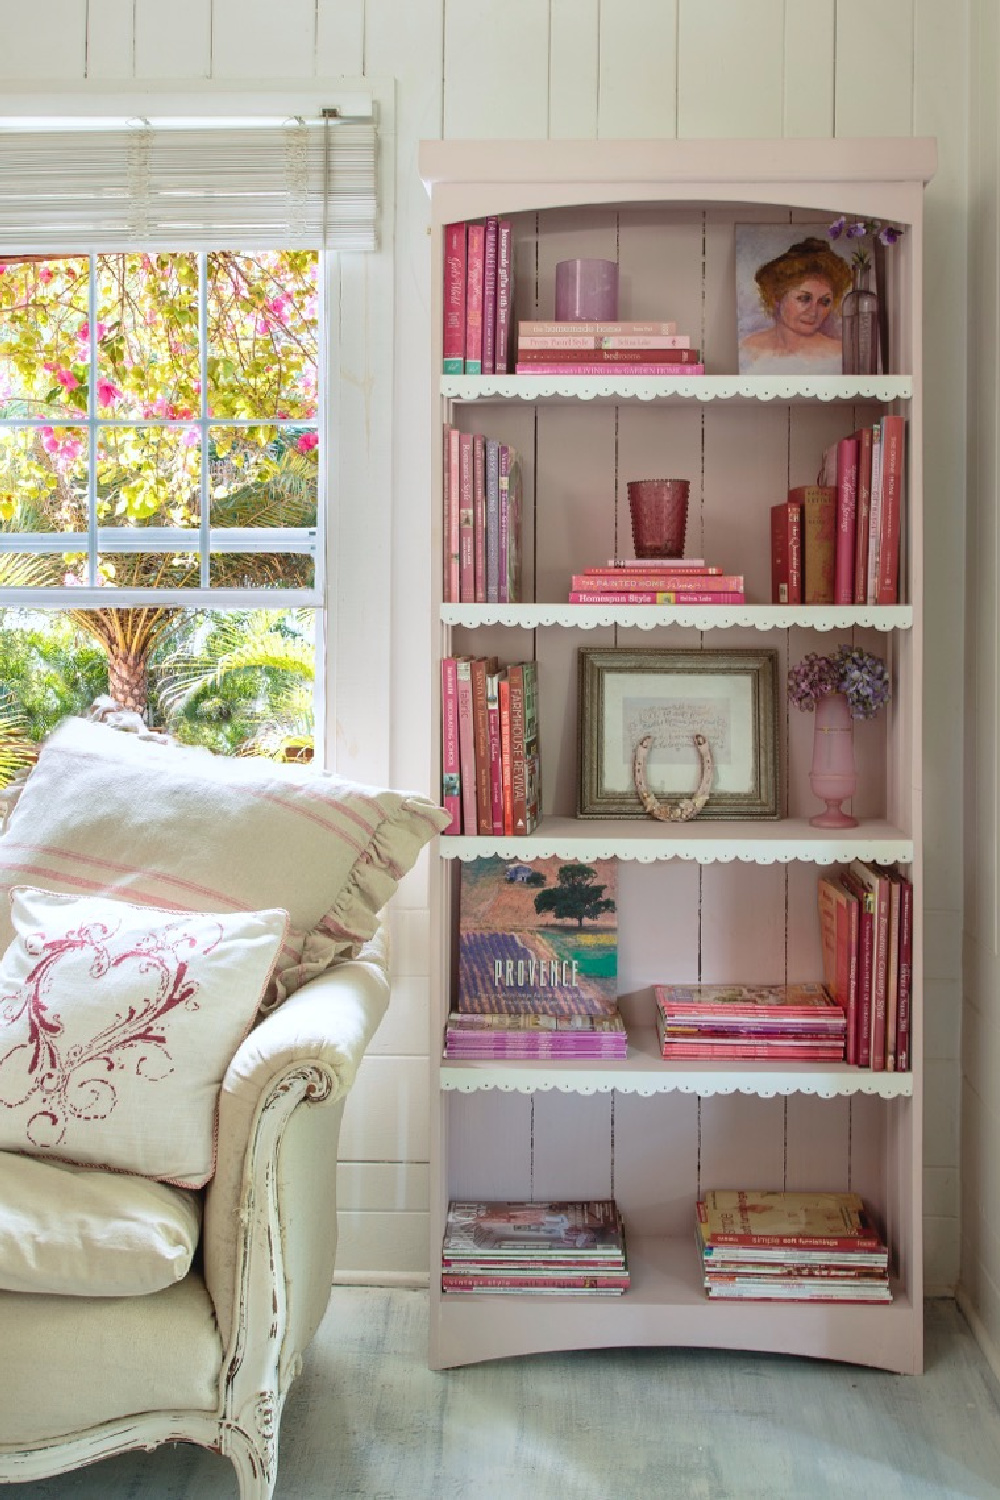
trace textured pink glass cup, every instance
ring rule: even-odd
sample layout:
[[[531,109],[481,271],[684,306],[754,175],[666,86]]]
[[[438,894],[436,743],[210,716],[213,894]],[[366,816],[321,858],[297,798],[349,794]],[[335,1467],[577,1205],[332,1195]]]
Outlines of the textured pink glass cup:
[[[636,558],[681,558],[684,551],[690,482],[685,479],[649,479],[629,482],[627,486]]]
[[[557,321],[616,321],[618,316],[618,266],[616,262],[604,259],[573,259],[557,263],[555,277],[555,317]]]
[[[857,776],[854,751],[854,724],[846,694],[832,693],[821,697],[816,701],[812,765],[809,774],[810,787],[814,794],[826,803],[826,809],[810,819],[810,825],[822,828],[847,828],[857,826],[858,820],[843,811],[840,804],[854,794],[857,788]]]

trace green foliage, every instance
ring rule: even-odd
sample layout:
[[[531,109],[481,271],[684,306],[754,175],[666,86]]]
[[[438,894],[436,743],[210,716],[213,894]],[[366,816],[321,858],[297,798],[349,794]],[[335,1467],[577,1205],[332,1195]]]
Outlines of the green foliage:
[[[19,716],[27,739],[36,745],[66,715],[83,713],[94,699],[108,690],[107,663],[104,653],[63,615],[19,610],[0,611],[0,682],[10,708]]]
[[[18,773],[32,764],[35,752],[35,747],[28,735],[26,723],[23,716],[17,709],[8,691],[0,686],[0,788],[6,787]]]
[[[599,915],[616,909],[613,899],[604,897],[605,885],[597,883],[597,873],[593,868],[579,863],[567,863],[560,867],[558,874],[558,885],[540,892],[534,899],[535,911],[540,914],[550,913],[558,920],[575,920],[581,929],[585,920],[595,920]]]

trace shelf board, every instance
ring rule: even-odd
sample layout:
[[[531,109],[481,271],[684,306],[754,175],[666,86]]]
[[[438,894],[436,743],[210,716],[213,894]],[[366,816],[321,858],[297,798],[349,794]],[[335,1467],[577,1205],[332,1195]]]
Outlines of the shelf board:
[[[827,375],[790,377],[786,376],[737,374],[672,377],[637,376],[611,372],[607,376],[551,375],[441,376],[440,391],[443,398],[461,402],[525,400],[532,403],[590,401],[606,404],[627,401],[668,402],[709,401],[801,403],[817,401],[851,403],[863,401],[883,403],[912,398],[913,382],[911,375],[857,376]]]
[[[849,830],[816,829],[806,819],[748,820],[697,819],[684,823],[669,824],[650,818],[609,819],[605,818],[545,817],[530,836],[441,836],[435,845],[441,857],[466,861],[489,856],[525,861],[556,856],[566,859],[616,858],[648,862],[664,859],[683,859],[703,864],[740,862],[766,864],[800,861],[817,864],[846,863],[858,858],[882,864],[913,862],[913,839],[885,820],[868,820]]]
[[[439,1081],[441,1090],[468,1093],[484,1090],[527,1093],[554,1091],[577,1094],[628,1093],[643,1096],[677,1092],[705,1097],[720,1094],[740,1094],[762,1097],[808,1093],[826,1098],[863,1094],[885,1098],[912,1097],[913,1073],[873,1071],[843,1064],[760,1061],[734,1061],[664,1062],[654,1028],[646,1027],[630,1033],[628,1057],[622,1061],[524,1060],[442,1060]]]
[[[474,628],[493,625],[526,629],[550,626],[585,629],[606,626],[636,627],[647,630],[668,625],[683,625],[703,631],[715,628],[748,627],[763,631],[802,627],[822,631],[862,628],[886,632],[913,627],[913,606],[839,606],[748,604],[731,606],[575,605],[564,602],[531,602],[515,604],[449,603],[440,605],[440,619],[444,625]]]

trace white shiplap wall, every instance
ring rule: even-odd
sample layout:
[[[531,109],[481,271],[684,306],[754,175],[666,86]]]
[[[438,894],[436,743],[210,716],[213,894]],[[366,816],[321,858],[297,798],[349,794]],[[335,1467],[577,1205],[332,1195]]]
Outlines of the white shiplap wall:
[[[927,1284],[932,1291],[953,1288],[958,1272],[958,1115],[962,832],[954,807],[961,752],[967,122],[963,113],[970,42],[969,5],[988,13],[995,0],[171,0],[50,0],[44,8],[0,0],[0,87],[7,92],[127,80],[170,82],[200,90],[268,77],[272,82],[364,75],[395,83],[395,285],[391,369],[366,370],[365,378],[392,382],[393,432],[367,435],[369,470],[392,497],[349,496],[353,510],[373,503],[385,595],[391,602],[391,650],[380,709],[389,717],[388,765],[393,782],[430,790],[432,779],[427,679],[430,651],[428,211],[415,166],[420,138],[938,135],[941,168],[928,193],[927,400],[928,553],[936,572],[928,606],[927,701],[935,708],[925,732],[927,846],[934,852],[927,884],[930,1084],[926,1119]],[[426,1276],[428,1107],[426,862],[405,881],[393,912],[393,1004],[348,1103],[343,1130],[340,1271],[389,1278]],[[359,682],[372,679],[366,634],[358,630]],[[350,624],[341,616],[337,626],[342,647]],[[348,757],[363,766],[364,746]]]

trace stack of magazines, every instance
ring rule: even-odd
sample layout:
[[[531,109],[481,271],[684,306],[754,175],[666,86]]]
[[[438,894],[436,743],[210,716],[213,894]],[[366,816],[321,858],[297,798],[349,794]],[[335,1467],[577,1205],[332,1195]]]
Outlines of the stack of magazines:
[[[660,985],[655,987],[657,1031],[663,1058],[673,1060],[712,1059],[757,1059],[840,1062],[844,1059],[846,1022],[843,1010],[818,982],[783,985]]]
[[[442,1253],[442,1288],[445,1293],[621,1295],[629,1286],[623,1223],[614,1200],[560,1202],[451,1202],[449,1208]]]
[[[888,1274],[888,1251],[858,1194],[847,1192],[786,1192],[714,1190],[697,1203],[697,1240],[704,1267],[704,1285],[710,1298],[756,1300],[827,1302],[891,1302]]]
[[[521,1015],[475,1014],[451,1012],[445,1034],[445,1057],[452,1059],[522,1059],[621,1060],[627,1056],[628,1038],[621,1015],[608,1016],[525,1014]]]

